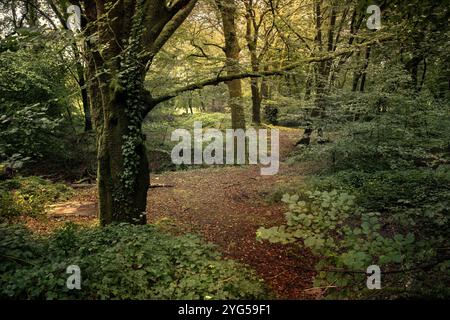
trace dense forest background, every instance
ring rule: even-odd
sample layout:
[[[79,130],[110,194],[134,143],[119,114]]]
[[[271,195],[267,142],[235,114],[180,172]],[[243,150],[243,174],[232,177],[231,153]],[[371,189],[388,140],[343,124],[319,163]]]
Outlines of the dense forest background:
[[[286,0],[118,0],[112,1],[0,0],[0,298],[7,299],[319,299],[331,298],[352,299],[449,298],[450,156],[450,5],[449,1]],[[171,161],[172,132],[177,129],[193,130],[196,121],[201,121],[204,129],[280,129],[281,168],[277,177],[261,177],[255,166],[176,165]],[[82,290],[66,288],[66,267],[78,264],[82,273]],[[368,290],[366,269],[373,264],[382,268],[381,290]]]

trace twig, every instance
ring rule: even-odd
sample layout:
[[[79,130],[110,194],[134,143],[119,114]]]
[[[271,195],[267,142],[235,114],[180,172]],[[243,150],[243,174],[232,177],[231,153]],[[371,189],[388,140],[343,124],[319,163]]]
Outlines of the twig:
[[[22,262],[33,266],[37,266],[36,265],[30,262],[17,257],[2,254],[1,256],[2,256],[11,260],[16,261]]]
[[[174,185],[158,184],[153,184],[152,186],[151,184],[149,188],[151,189],[160,188],[172,188],[176,187]]]

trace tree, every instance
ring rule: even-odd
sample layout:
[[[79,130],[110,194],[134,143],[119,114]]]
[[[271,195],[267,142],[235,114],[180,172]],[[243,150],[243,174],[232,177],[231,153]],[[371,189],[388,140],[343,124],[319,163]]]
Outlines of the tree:
[[[237,7],[235,0],[217,0],[216,2],[220,12],[222,20],[225,43],[224,51],[226,56],[226,65],[227,75],[239,73],[240,69],[239,64],[239,58],[241,49],[239,44],[236,25]],[[242,86],[240,78],[226,82],[229,92],[229,103],[231,110],[232,125],[233,129],[245,129],[246,126],[244,109],[242,99]]]
[[[88,23],[83,30],[87,45],[88,54],[89,93],[97,141],[99,209],[101,224],[105,225],[114,221],[121,221],[135,223],[146,223],[146,213],[147,191],[149,187],[149,174],[144,135],[142,133],[142,122],[145,117],[155,106],[151,93],[144,88],[144,77],[151,67],[153,59],[167,41],[188,16],[197,0],[162,1],[122,0],[120,1],[74,1],[73,4],[81,6]]]
[[[227,75],[219,75],[213,78],[203,80],[175,89],[164,95],[155,96],[143,86],[146,74],[153,72],[151,68],[155,57],[192,11],[197,0],[181,0],[168,2],[163,0],[113,0],[109,1],[73,1],[72,3],[82,7],[86,22],[83,32],[86,43],[87,68],[89,93],[96,136],[98,169],[97,177],[100,221],[102,225],[117,222],[146,223],[146,213],[147,192],[149,187],[149,172],[145,144],[145,137],[142,132],[142,123],[147,114],[156,106],[185,92],[224,82],[231,86],[232,97],[240,97],[241,87],[236,80],[277,75],[282,75],[286,72],[308,63],[325,61],[350,52],[356,48],[347,48],[328,56],[311,57],[282,67],[276,70],[267,70],[256,73],[251,71],[240,72],[235,62],[239,55],[235,22],[235,6],[219,4],[223,14],[229,55]],[[235,104],[233,128],[246,128],[242,104]]]
[[[91,131],[93,129],[91,115],[90,105],[87,87],[86,77],[87,77],[85,69],[82,60],[83,52],[84,48],[77,45],[76,41],[71,42],[71,47],[73,54],[74,58],[74,62],[76,73],[76,80],[80,88],[80,90],[82,105],[85,118],[84,128],[85,132]],[[56,17],[60,23],[62,28],[68,30],[68,26],[67,22],[68,16],[67,10],[70,4],[68,1],[62,1],[46,0],[53,13]],[[81,22],[81,27],[85,28],[86,23],[86,19],[82,18],[80,22]]]
[[[275,27],[273,23],[269,23],[267,27],[267,18],[272,14],[272,8],[265,2],[257,0],[244,0],[246,24],[246,40],[248,49],[250,54],[251,68],[253,72],[259,72],[261,68],[261,61],[263,57],[267,52],[273,39],[272,34]],[[261,124],[261,108],[262,98],[267,96],[266,83],[262,83],[260,87],[258,78],[251,78],[252,108],[252,122],[256,124]],[[260,46],[260,40],[261,37],[265,40],[261,48]],[[263,36],[260,35],[263,31]]]
[[[7,9],[8,13],[12,17],[10,25],[12,30],[10,35],[16,34],[20,30],[26,27],[34,32],[42,30],[48,25],[54,31],[58,31],[62,28],[65,32],[69,32],[67,25],[67,18],[68,16],[67,9],[70,4],[67,0],[56,1],[52,0],[39,1],[35,0],[10,0],[5,2],[3,10]],[[70,45],[71,52],[74,60],[67,64],[74,68],[73,76],[79,85],[82,104],[85,117],[85,131],[91,131],[92,127],[88,97],[86,86],[86,76],[84,73],[84,68],[82,62],[82,57],[83,53],[81,49],[74,40]],[[61,55],[63,60],[69,60]]]

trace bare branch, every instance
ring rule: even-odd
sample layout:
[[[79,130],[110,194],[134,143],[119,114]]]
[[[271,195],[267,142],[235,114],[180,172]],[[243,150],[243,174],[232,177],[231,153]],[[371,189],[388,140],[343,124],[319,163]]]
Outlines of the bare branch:
[[[148,53],[146,55],[147,59],[151,59],[156,55],[189,15],[197,3],[197,0],[179,0],[166,9],[166,12],[161,12],[159,13],[155,11],[148,15],[149,20],[145,22],[150,24],[150,21],[158,16],[159,23],[155,24],[147,33],[144,38],[144,43],[146,44]],[[151,9],[156,10],[152,6]]]
[[[282,75],[286,72],[291,71],[305,64],[327,61],[332,60],[342,55],[345,55],[365,47],[369,45],[373,45],[379,43],[392,39],[392,36],[388,35],[388,36],[383,37],[352,46],[354,47],[338,50],[333,53],[309,58],[303,59],[295,63],[290,64],[276,70],[272,70],[257,72],[246,71],[241,73],[219,76],[194,83],[184,86],[164,95],[153,98],[149,102],[149,107],[146,111],[145,115],[158,104],[176,97],[185,92],[201,89],[207,86],[213,86],[222,83],[238,79],[253,78],[258,78],[271,76]]]

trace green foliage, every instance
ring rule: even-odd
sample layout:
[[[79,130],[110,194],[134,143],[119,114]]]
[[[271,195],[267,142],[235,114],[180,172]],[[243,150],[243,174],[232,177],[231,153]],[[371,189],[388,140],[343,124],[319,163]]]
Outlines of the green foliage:
[[[77,126],[82,127],[83,120],[76,100],[79,95],[79,87],[68,71],[73,65],[69,54],[64,61],[61,52],[65,51],[67,44],[67,39],[61,39],[59,33],[47,38],[41,38],[33,31],[27,32],[23,30],[1,41],[6,47],[0,50],[0,120],[0,161],[19,169],[23,166],[23,171],[31,170],[30,174],[35,174],[39,170],[33,170],[34,167],[40,167],[39,174],[43,173],[42,167],[51,161],[52,168],[67,172],[67,164],[79,164],[81,159],[88,153],[80,145],[87,140],[79,136],[76,131]],[[69,143],[72,147],[66,148]]]
[[[282,226],[258,229],[258,238],[277,243],[296,243],[322,257],[316,266],[318,272],[314,284],[319,287],[331,285],[336,286],[337,290],[331,291],[330,297],[367,297],[374,294],[365,288],[365,269],[371,265],[379,265],[383,272],[396,271],[395,276],[383,275],[383,286],[388,290],[377,292],[378,297],[392,298],[430,295],[437,297],[449,296],[450,292],[445,286],[433,284],[433,279],[448,279],[448,260],[442,259],[438,248],[445,246],[445,231],[448,234],[448,223],[446,219],[446,231],[435,229],[435,234],[430,235],[422,232],[425,225],[420,225],[421,230],[396,223],[385,214],[364,209],[357,204],[356,197],[344,192],[315,190],[317,191],[305,191],[293,196],[285,195],[282,200],[289,205],[289,210],[286,214],[286,224]],[[413,268],[433,261],[437,261],[427,269]],[[423,279],[425,269],[428,277]],[[401,218],[397,212],[396,218]],[[410,269],[415,271],[400,271]]]
[[[398,94],[382,98],[383,103],[376,100],[372,105],[385,111],[377,113],[367,113],[368,121],[360,121],[347,124],[334,137],[334,144],[316,145],[310,148],[300,150],[290,161],[295,161],[309,159],[327,159],[331,164],[330,169],[335,172],[342,170],[353,170],[370,172],[402,168],[429,167],[435,168],[439,165],[449,163],[450,159],[450,131],[444,128],[450,127],[450,114],[447,106],[426,96],[418,97],[411,99]]]
[[[449,211],[450,187],[449,153],[450,137],[448,129],[450,125],[448,106],[424,93],[418,95],[406,89],[410,80],[399,70],[393,68],[397,81],[380,81],[380,91],[361,95],[353,94],[341,100],[337,99],[336,113],[330,114],[336,121],[328,126],[328,130],[334,130],[331,143],[304,148],[291,158],[291,162],[308,159],[328,160],[329,168],[319,175],[309,177],[304,191],[296,192],[297,196],[286,196],[282,199],[289,204],[290,211],[286,214],[287,223],[283,226],[259,230],[259,238],[282,243],[294,243],[311,250],[322,258],[316,266],[318,272],[314,284],[320,287],[332,286],[336,288],[329,291],[331,297],[381,298],[448,297],[450,293],[444,283],[449,281],[448,238],[450,231]],[[370,265],[380,265],[382,272],[382,291],[367,291],[365,269]],[[337,125],[341,121],[345,124]]]
[[[447,166],[442,166],[435,170],[431,169],[417,169],[403,170],[381,171],[374,173],[370,173],[354,171],[342,171],[330,176],[312,178],[310,181],[314,188],[319,188],[323,190],[330,190],[334,188],[338,188],[342,190],[350,190],[356,194],[357,201],[360,205],[369,210],[373,210],[382,212],[387,211],[403,211],[407,210],[412,212],[417,210],[426,211],[430,211],[436,213],[443,212],[450,206],[449,202],[450,196],[450,168]]]
[[[449,281],[448,236],[450,232],[450,170],[448,165],[450,160],[450,121],[448,105],[431,97],[426,91],[419,94],[409,89],[410,79],[401,68],[392,67],[392,73],[386,74],[386,66],[374,66],[378,81],[378,90],[365,94],[343,93],[328,97],[328,101],[335,104],[324,122],[318,121],[316,125],[323,125],[329,132],[333,142],[321,145],[315,144],[301,149],[288,161],[293,162],[308,160],[327,160],[328,168],[319,175],[309,177],[303,190],[292,192],[292,186],[283,190],[295,196],[284,196],[282,200],[289,205],[286,225],[259,230],[259,238],[282,243],[294,243],[313,251],[320,259],[316,266],[318,272],[314,283],[319,287],[336,287],[328,291],[330,297],[349,298],[374,298],[448,297],[450,293],[444,283]],[[367,291],[365,269],[371,265],[380,265],[382,272],[382,291]],[[278,196],[282,189],[275,192],[272,197]]]
[[[57,60],[48,59],[54,54],[49,50],[38,49],[34,50],[24,48],[14,52],[8,51],[0,53],[0,80],[1,84],[0,93],[0,160],[10,159],[14,155],[20,155],[24,158],[29,157],[35,159],[53,155],[59,146],[57,135],[61,132],[64,119],[65,106],[64,104],[68,91],[65,86],[65,67]]]
[[[231,127],[231,120],[229,114],[217,113],[202,113],[178,115],[168,114],[162,110],[157,110],[157,112],[152,112],[146,122],[144,123],[143,130],[147,137],[146,144],[150,165],[153,172],[157,172],[173,170],[185,170],[189,167],[185,165],[173,165],[171,157],[171,152],[173,148],[178,142],[171,142],[171,136],[172,132],[177,129],[187,129],[193,136],[194,123],[198,121],[202,123],[203,128],[215,128],[223,130]]]
[[[60,124],[60,120],[50,119],[47,116],[48,107],[25,106],[24,108],[13,111],[6,115],[0,116],[0,122],[3,127],[0,134],[0,138],[2,142],[0,145],[0,152],[3,156],[2,158],[12,159],[16,155],[21,155],[25,158],[28,157],[41,157],[48,149],[48,144],[52,139],[50,135]]]
[[[279,111],[277,107],[273,105],[267,104],[264,108],[265,119],[269,124],[276,125],[278,124],[278,115]]]
[[[266,199],[266,202],[270,204],[283,202],[282,201],[283,197],[287,194],[295,193],[298,189],[298,186],[294,183],[290,184],[285,184],[275,187]]]
[[[299,97],[287,96],[278,96],[276,99],[264,101],[265,107],[264,109],[265,119],[269,124],[275,121],[277,125],[289,127],[300,127],[305,126],[309,123],[311,110],[314,108],[314,102],[301,100]]]
[[[0,264],[0,297],[11,299],[253,299],[264,298],[266,294],[263,283],[255,277],[254,273],[243,266],[230,260],[222,260],[211,244],[206,244],[193,236],[174,237],[163,233],[152,226],[136,226],[122,224],[92,229],[79,229],[73,225],[67,226],[49,238],[34,238],[28,231],[18,226],[0,225],[0,250],[2,257]],[[81,290],[70,290],[66,288],[66,268],[70,265],[78,265],[81,270]]]
[[[16,178],[0,182],[0,221],[10,219],[22,215],[32,216],[36,217],[45,213],[46,206],[57,201],[67,200],[73,193],[72,189],[64,184],[60,183],[55,184],[38,177],[18,177]]]

